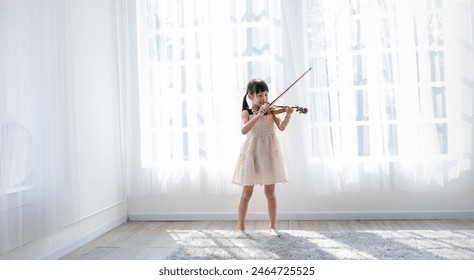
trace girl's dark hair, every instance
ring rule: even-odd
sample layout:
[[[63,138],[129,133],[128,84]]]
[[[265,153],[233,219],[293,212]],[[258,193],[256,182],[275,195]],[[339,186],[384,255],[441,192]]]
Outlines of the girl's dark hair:
[[[247,87],[246,93],[243,98],[243,100],[242,111],[250,109],[246,99],[248,95],[252,95],[257,94],[261,92],[269,91],[267,84],[262,80],[260,79],[253,79],[248,82]]]

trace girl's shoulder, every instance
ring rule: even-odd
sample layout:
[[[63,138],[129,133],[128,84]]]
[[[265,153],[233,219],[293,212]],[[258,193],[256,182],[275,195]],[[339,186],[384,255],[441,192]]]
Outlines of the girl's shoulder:
[[[253,115],[254,114],[252,110],[250,109],[244,109],[242,112],[243,115],[246,111],[248,114],[249,115]]]

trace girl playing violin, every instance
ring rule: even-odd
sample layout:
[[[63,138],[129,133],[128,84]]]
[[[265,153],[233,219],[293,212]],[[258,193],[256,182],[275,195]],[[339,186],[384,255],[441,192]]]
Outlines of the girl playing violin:
[[[232,182],[239,185],[243,186],[240,200],[238,208],[238,227],[239,233],[238,237],[247,237],[248,235],[245,231],[245,220],[249,202],[253,192],[254,185],[264,185],[264,190],[268,205],[269,225],[270,234],[277,236],[281,235],[276,229],[276,223],[277,203],[275,191],[275,183],[287,183],[289,179],[286,165],[280,149],[280,145],[276,133],[276,127],[282,131],[287,127],[294,109],[290,107],[284,109],[286,113],[283,121],[278,117],[276,113],[271,113],[273,109],[269,108],[268,101],[268,86],[262,79],[251,79],[247,85],[247,90],[243,100],[243,106],[241,114],[241,133],[248,136],[247,137],[241,148],[239,158],[236,165]],[[250,108],[247,102],[248,97],[252,104]]]

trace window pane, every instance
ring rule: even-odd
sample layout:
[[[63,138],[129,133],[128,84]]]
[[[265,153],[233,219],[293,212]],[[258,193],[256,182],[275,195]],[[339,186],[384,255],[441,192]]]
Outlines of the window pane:
[[[397,125],[387,125],[384,130],[386,142],[385,149],[385,154],[393,156],[393,155],[397,155],[399,154],[398,143],[398,136]]]
[[[445,87],[433,87],[432,90],[433,105],[434,117],[437,118],[445,118],[446,116],[446,112],[445,91]]]
[[[182,137],[182,160],[184,161],[188,161],[189,159],[189,151],[188,138],[188,134],[187,132],[183,132]]]
[[[265,55],[269,54],[270,48],[270,42],[269,31],[268,27],[248,27],[250,28],[238,29],[233,29],[234,49],[234,54],[237,58],[241,56],[248,57]]]
[[[433,155],[440,154],[448,154],[448,125],[445,123],[436,123],[432,124],[427,124],[419,127],[419,147],[420,151],[424,151],[427,154]]]
[[[206,121],[204,113],[205,107],[203,103],[203,100],[200,99],[196,101],[197,122],[197,126],[202,127],[206,127]]]
[[[207,159],[207,133],[203,132],[200,132],[199,135],[199,143],[198,147],[199,151],[199,158],[200,160],[204,160]]]
[[[354,85],[367,85],[367,77],[365,64],[365,60],[362,55],[355,55],[352,60],[353,62],[353,81]]]
[[[382,118],[388,120],[395,120],[397,117],[396,111],[395,94],[393,89],[388,89],[383,91],[384,98],[384,102],[382,104],[384,107]]]
[[[323,36],[325,32],[324,23],[322,22],[315,22],[308,26],[310,26],[307,31],[307,47],[309,52],[311,53],[324,50],[326,49],[326,41]]]
[[[242,53],[243,56],[258,56],[266,54],[270,50],[269,37],[269,32],[268,28],[263,28],[248,28],[245,30],[246,34],[246,44],[245,48]]]
[[[391,48],[391,39],[390,34],[389,19],[385,17],[381,20],[381,26],[380,37],[381,47],[384,48]]]
[[[360,7],[359,0],[348,0],[349,2],[349,11],[351,15],[358,15]]]
[[[333,157],[332,140],[332,131],[336,128],[330,127],[318,127],[312,129],[311,132],[313,158],[329,157]]]
[[[245,65],[245,69],[243,69],[244,73],[245,80],[250,80],[251,78],[255,78],[257,77],[263,79],[269,86],[271,83],[271,63],[268,61],[251,61],[253,62],[248,62],[243,65]],[[276,94],[276,92],[274,92],[270,94]]]
[[[361,156],[370,156],[370,139],[369,130],[370,132],[369,126],[357,126],[357,135],[358,151],[358,155]]]
[[[310,112],[312,122],[331,122],[331,116],[330,97],[329,92],[325,91],[326,92],[317,92],[311,93],[310,98],[311,102],[309,107],[313,109],[308,111]]]
[[[248,1],[248,0],[246,2],[244,16],[240,17],[240,21],[244,23],[245,22],[258,22],[264,20],[268,20],[268,1],[266,0],[252,0]]]
[[[384,82],[387,83],[391,84],[394,83],[393,63],[392,58],[392,53],[387,53],[382,55],[382,61],[383,67],[382,67]]]
[[[355,104],[356,120],[359,121],[365,121],[369,120],[368,103],[367,91],[359,90],[355,92]]]
[[[328,70],[327,59],[323,57],[318,57],[310,59],[310,64],[313,70],[310,77],[310,87],[316,88],[319,87],[327,87],[329,83],[328,76]]]
[[[430,61],[431,77],[431,81],[435,82],[436,81],[444,81],[444,52],[442,51],[430,51],[429,54]]]
[[[182,118],[182,122],[181,127],[185,128],[188,127],[188,115],[187,111],[188,111],[187,105],[187,101],[183,101],[182,104],[181,108]]]
[[[359,50],[364,48],[365,46],[365,44],[362,38],[361,22],[360,19],[354,19],[350,27],[351,27],[351,31],[352,47],[351,45],[352,50]]]
[[[429,16],[428,25],[429,34],[428,32],[429,38],[429,45],[431,46],[435,45],[435,46],[439,45],[443,45],[444,42],[443,37],[442,28],[443,30],[443,20],[442,16],[437,14],[434,14]]]
[[[442,123],[444,124],[436,124],[437,131],[438,135],[439,147],[439,152],[442,154],[447,154],[448,152],[448,127],[446,123]]]

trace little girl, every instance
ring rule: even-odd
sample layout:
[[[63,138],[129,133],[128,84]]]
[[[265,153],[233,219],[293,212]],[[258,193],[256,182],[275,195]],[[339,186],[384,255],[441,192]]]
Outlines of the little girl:
[[[236,164],[235,170],[232,182],[239,185],[243,186],[242,192],[238,208],[238,223],[239,237],[247,237],[248,235],[245,231],[245,222],[249,201],[253,193],[254,185],[259,184],[264,186],[268,206],[269,224],[270,234],[277,236],[281,235],[276,229],[276,218],[277,204],[275,192],[275,183],[281,183],[288,182],[288,174],[284,159],[281,153],[278,139],[275,133],[275,126],[283,131],[289,123],[293,108],[287,108],[285,117],[282,121],[277,115],[270,112],[266,114],[269,110],[268,99],[268,86],[262,79],[253,79],[248,82],[246,94],[243,99],[243,106],[241,116],[241,133],[248,136],[240,149],[240,156]],[[247,102],[247,97],[251,100],[252,104],[250,109]]]

